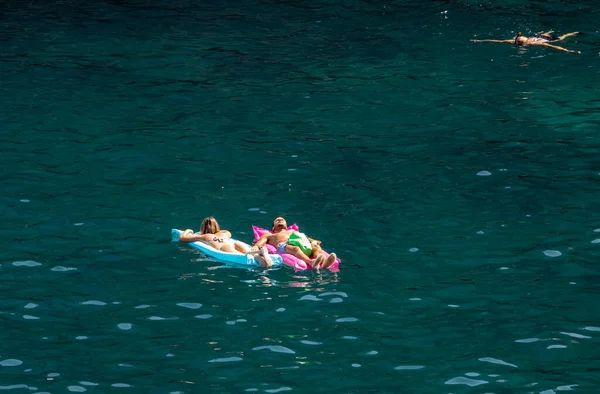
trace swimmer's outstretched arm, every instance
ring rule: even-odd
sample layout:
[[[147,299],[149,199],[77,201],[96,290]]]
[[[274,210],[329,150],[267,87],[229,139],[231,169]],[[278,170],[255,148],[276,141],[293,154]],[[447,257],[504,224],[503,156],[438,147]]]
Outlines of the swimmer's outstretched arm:
[[[542,46],[550,47],[557,50],[573,53],[577,53],[580,54],[581,52],[582,51],[570,50],[559,46],[553,45],[546,43],[539,43],[541,44],[536,44]]]
[[[487,42],[506,43],[514,43],[514,39],[498,40],[491,39],[479,40],[472,39],[469,41],[474,42]]]

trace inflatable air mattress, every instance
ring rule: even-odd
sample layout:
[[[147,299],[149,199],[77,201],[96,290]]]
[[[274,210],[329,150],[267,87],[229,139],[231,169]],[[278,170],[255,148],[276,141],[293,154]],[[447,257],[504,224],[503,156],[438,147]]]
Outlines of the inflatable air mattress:
[[[269,254],[279,256],[282,258],[283,264],[289,266],[293,268],[297,271],[302,270],[310,270],[313,268],[302,260],[292,255],[288,254],[277,255],[276,249],[277,248],[269,244],[266,245]],[[271,231],[253,225],[254,241],[255,243],[264,233],[271,233]],[[327,269],[334,271],[339,271],[340,258],[336,258],[336,259],[332,266]],[[289,230],[294,230],[300,232],[299,228],[296,223],[286,228]],[[330,255],[325,251],[324,251],[326,256]]]
[[[203,254],[208,256],[218,261],[232,265],[241,266],[260,267],[259,261],[258,263],[252,254],[241,254],[225,252],[220,251],[203,242],[197,241],[193,242],[185,242],[185,243],[198,250]],[[270,254],[273,263],[273,267],[282,266],[282,257],[276,254]],[[179,242],[179,238],[182,231],[177,229],[172,229],[172,242]]]

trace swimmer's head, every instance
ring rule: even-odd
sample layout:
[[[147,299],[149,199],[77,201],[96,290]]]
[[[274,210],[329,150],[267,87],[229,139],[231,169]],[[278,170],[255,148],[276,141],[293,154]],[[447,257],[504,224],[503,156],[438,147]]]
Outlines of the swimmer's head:
[[[518,32],[517,36],[515,38],[513,46],[514,45],[524,45],[527,41],[527,37],[523,36],[522,33],[523,32]]]
[[[200,228],[200,233],[203,234],[215,234],[219,232],[220,228],[218,223],[214,217],[211,216],[206,218],[202,221]]]
[[[274,220],[272,230],[274,231],[278,230],[285,229],[287,228],[287,224],[285,219],[282,217],[278,217]]]

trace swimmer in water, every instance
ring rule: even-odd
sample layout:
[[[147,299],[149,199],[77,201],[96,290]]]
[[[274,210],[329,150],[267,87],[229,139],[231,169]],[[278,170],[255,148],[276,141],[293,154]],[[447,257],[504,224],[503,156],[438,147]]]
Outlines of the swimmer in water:
[[[549,31],[545,32],[537,33],[531,37],[523,36],[520,31],[514,39],[496,40],[491,39],[479,40],[472,39],[471,42],[488,42],[509,43],[520,46],[533,45],[549,47],[557,50],[580,54],[582,51],[571,50],[555,45],[550,44],[549,42],[561,41],[568,37],[576,35],[580,32],[573,32],[558,36],[552,35],[553,31]]]

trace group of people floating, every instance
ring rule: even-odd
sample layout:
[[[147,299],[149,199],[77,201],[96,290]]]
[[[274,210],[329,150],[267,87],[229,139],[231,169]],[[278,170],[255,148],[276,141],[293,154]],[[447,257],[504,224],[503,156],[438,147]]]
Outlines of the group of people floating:
[[[184,230],[180,235],[179,242],[191,242],[198,241],[203,242],[217,250],[230,253],[253,254],[255,258],[263,268],[269,268],[273,264],[265,245],[269,244],[275,247],[278,254],[290,254],[305,262],[313,269],[327,269],[333,265],[337,257],[335,253],[327,255],[321,247],[321,241],[308,237],[312,251],[310,256],[306,255],[299,246],[290,244],[290,236],[294,233],[301,234],[295,230],[289,229],[286,220],[282,217],[277,217],[274,222],[270,233],[266,233],[259,238],[252,247],[233,239],[230,231],[221,229],[216,219],[212,216],[204,219],[201,224],[199,234],[190,229]]]
[[[564,40],[566,38],[579,34],[579,32],[571,32],[559,36],[555,35],[553,31],[548,31],[544,32],[535,33],[532,37],[525,37],[520,31],[514,39],[488,39],[480,40],[472,39],[471,42],[485,42],[508,43],[517,46],[523,46],[532,45],[549,47],[561,51],[580,54],[582,51],[573,50],[569,50],[560,46],[550,44],[550,42],[556,42]]]

